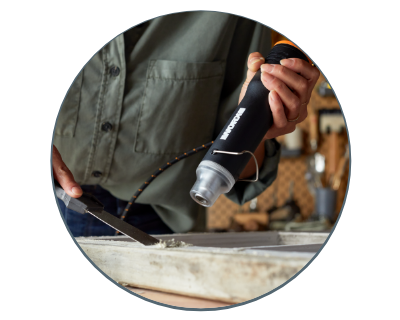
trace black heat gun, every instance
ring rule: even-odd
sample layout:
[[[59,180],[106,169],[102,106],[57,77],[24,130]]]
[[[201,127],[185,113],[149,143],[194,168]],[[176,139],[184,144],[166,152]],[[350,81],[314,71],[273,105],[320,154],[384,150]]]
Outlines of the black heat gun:
[[[196,170],[197,180],[192,188],[190,192],[191,197],[198,203],[206,207],[212,206],[219,196],[223,193],[229,192],[233,186],[238,180],[240,175],[251,158],[253,156],[257,169],[256,179],[247,181],[256,181],[258,177],[258,167],[256,159],[253,154],[254,152],[273,123],[272,113],[269,107],[268,99],[269,91],[263,84],[261,80],[261,72],[259,69],[248,86],[246,93],[244,97],[208,151]],[[288,41],[279,41],[272,49],[266,59],[266,63],[271,64],[280,64],[280,60],[290,58],[299,58],[308,62],[310,61],[305,54],[292,43]]]

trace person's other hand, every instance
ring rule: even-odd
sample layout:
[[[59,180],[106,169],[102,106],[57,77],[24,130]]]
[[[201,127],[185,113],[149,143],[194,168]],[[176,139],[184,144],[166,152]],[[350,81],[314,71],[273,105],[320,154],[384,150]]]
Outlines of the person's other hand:
[[[58,181],[61,186],[68,195],[74,198],[78,198],[82,195],[83,191],[79,185],[74,179],[73,175],[63,161],[61,155],[57,149],[53,144],[52,160],[53,170],[53,174],[54,178]]]
[[[281,60],[281,65],[265,64],[265,60],[260,53],[256,52],[249,54],[247,78],[242,88],[239,99],[239,103],[243,99],[249,83],[260,67],[262,72],[261,80],[265,87],[270,91],[269,98],[269,102],[273,117],[273,124],[266,134],[265,139],[271,139],[294,131],[297,124],[305,120],[307,116],[307,105],[310,99],[312,91],[319,77],[319,71],[309,63],[300,59],[294,58]]]

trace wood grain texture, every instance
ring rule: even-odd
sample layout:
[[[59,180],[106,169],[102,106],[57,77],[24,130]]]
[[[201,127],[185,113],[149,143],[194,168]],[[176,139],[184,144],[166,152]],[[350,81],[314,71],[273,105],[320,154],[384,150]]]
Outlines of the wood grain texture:
[[[166,236],[159,236],[164,239],[173,238],[195,244],[196,246],[181,248],[160,249],[143,246],[137,242],[127,241],[120,237],[116,242],[107,237],[91,238],[77,238],[78,243],[91,260],[106,274],[116,281],[132,286],[194,297],[231,303],[243,302],[257,297],[274,289],[288,280],[304,267],[313,256],[318,246],[310,247],[303,252],[297,251],[293,247],[309,244],[322,244],[326,238],[328,234],[324,233],[301,233],[255,232],[253,233],[219,234],[190,234]],[[279,251],[278,247],[287,247],[288,251]]]

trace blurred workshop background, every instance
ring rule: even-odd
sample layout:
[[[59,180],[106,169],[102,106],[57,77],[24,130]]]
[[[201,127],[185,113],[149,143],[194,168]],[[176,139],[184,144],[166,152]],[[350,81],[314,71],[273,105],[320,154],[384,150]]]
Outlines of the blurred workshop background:
[[[221,232],[226,231],[256,231],[275,230],[298,231],[329,231],[337,219],[343,205],[348,184],[349,164],[348,138],[344,120],[339,104],[325,78],[321,75],[312,94],[308,109],[308,118],[298,126],[293,133],[277,138],[282,146],[281,159],[279,165],[277,178],[271,186],[258,197],[242,206],[237,205],[225,197],[220,197],[214,205],[207,211],[207,231]],[[276,32],[272,32],[272,43],[287,39]]]

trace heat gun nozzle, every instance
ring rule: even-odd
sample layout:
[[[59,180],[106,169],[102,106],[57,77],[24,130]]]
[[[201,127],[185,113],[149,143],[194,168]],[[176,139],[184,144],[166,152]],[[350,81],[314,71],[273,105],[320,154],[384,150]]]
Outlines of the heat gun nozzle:
[[[195,199],[196,199],[198,203],[205,205],[209,204],[208,203],[207,199],[206,199],[200,194],[196,193],[195,195]]]
[[[213,205],[217,199],[221,194],[229,192],[235,183],[235,180],[230,172],[222,166],[217,163],[207,160],[203,160],[199,165],[196,171],[197,179],[195,183],[190,192],[191,197],[199,204],[205,207],[209,207]]]

